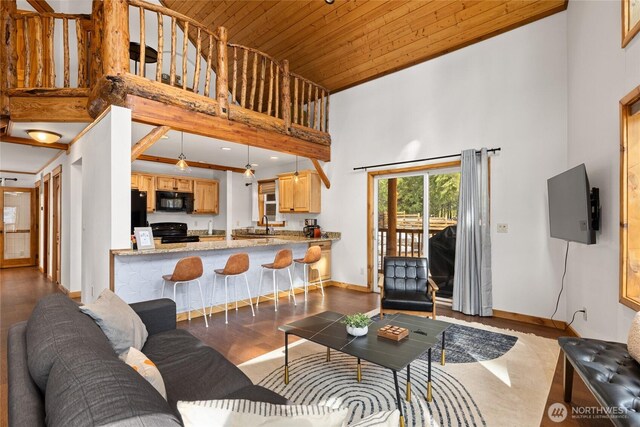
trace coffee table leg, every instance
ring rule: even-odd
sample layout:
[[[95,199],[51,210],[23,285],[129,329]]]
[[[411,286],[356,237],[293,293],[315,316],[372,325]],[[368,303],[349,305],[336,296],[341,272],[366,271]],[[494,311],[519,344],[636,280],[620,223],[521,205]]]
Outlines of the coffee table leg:
[[[397,404],[398,409],[400,413],[400,427],[404,427],[405,426],[403,413],[402,402],[400,396],[400,392],[398,382],[397,373],[394,369],[393,374],[396,394]]]
[[[443,331],[442,336],[442,340],[441,359],[441,365],[444,366],[445,364],[445,339],[446,331]]]
[[[407,377],[406,396],[406,400],[409,401],[411,400],[411,391],[410,372],[410,365],[411,364],[407,365]]]
[[[362,377],[361,370],[361,361],[359,357],[357,360],[357,381],[360,382],[361,382]]]
[[[431,370],[432,354],[431,347],[428,351],[428,374],[427,395],[427,401],[430,402],[432,401],[432,396],[431,375]]]
[[[284,379],[284,383],[287,384],[289,383],[289,379],[288,360],[288,336],[289,334],[285,332],[285,358]]]
[[[329,362],[330,360],[330,349],[331,348],[327,347],[326,356],[326,361]]]

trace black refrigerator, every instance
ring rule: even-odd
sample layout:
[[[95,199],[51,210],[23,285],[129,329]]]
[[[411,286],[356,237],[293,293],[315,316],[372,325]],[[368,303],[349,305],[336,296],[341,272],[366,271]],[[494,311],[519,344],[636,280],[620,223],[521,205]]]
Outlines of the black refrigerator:
[[[136,190],[131,190],[131,234],[133,234],[135,227],[148,227],[147,218],[147,193]]]

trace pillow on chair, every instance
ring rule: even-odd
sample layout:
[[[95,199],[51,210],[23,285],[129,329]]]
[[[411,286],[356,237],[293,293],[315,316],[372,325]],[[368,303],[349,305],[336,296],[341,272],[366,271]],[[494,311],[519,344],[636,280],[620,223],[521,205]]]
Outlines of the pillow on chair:
[[[633,319],[631,325],[629,332],[627,345],[628,351],[631,357],[640,363],[640,312],[638,312]]]

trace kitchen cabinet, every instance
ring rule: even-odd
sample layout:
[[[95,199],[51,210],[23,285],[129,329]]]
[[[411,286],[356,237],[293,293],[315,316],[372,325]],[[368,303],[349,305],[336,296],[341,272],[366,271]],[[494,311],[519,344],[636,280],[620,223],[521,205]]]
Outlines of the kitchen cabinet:
[[[188,178],[175,177],[167,176],[156,176],[156,190],[159,191],[189,192],[193,192],[193,180]]]
[[[324,241],[316,243],[310,243],[309,246],[317,245],[321,247],[321,259],[310,269],[309,278],[309,282],[314,282],[319,281],[318,277],[320,277],[325,284],[331,279],[331,241]]]
[[[193,214],[218,214],[219,210],[219,185],[218,181],[212,180],[205,180],[195,179],[193,181],[194,207]]]
[[[147,212],[155,212],[155,190],[156,192],[155,183],[155,176],[153,175],[136,173],[132,173],[131,178],[131,188],[146,192],[147,194]]]
[[[279,211],[282,213],[321,213],[321,183],[319,175],[314,171],[309,170],[299,171],[298,181],[296,181],[293,173],[290,173],[278,175],[279,189]]]

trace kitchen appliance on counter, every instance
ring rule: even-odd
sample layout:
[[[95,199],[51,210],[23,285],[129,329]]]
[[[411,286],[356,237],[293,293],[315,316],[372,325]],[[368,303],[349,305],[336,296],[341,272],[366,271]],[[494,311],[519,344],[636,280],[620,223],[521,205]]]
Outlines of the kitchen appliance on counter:
[[[303,234],[308,238],[312,238],[316,237],[317,238],[321,236],[321,229],[319,225],[317,225],[317,220],[313,219],[313,220],[306,219],[305,222],[306,226],[303,229]],[[313,224],[309,223],[309,222],[313,221]]]
[[[199,236],[191,236],[187,234],[188,228],[186,223],[168,222],[162,222],[160,223],[153,223],[150,225],[153,233],[154,238],[161,237],[161,243],[172,243],[195,242],[200,242]]]
[[[135,227],[148,227],[147,216],[147,193],[143,191],[135,190],[131,190],[131,234],[133,235]]]
[[[172,192],[164,191],[156,191],[156,211],[161,212],[181,212],[192,213],[194,208],[194,202],[193,193]]]

